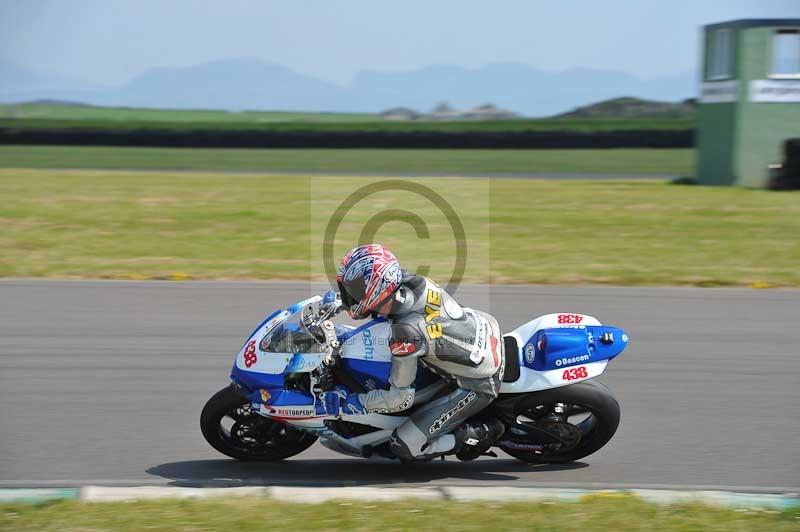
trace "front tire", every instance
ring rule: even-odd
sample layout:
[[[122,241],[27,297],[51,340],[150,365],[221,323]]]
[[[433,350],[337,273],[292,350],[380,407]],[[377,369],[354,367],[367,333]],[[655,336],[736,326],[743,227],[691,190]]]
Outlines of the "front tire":
[[[208,400],[202,411],[200,421],[202,433],[210,445],[223,454],[239,460],[260,461],[278,461],[300,453],[312,445],[318,439],[314,435],[264,417],[253,411],[248,400],[230,386],[219,391]]]
[[[509,455],[528,463],[564,463],[579,460],[599,450],[614,436],[620,421],[620,407],[608,388],[599,382],[586,381],[580,383],[550,390],[528,394],[514,405],[513,417],[502,440],[497,445]]]

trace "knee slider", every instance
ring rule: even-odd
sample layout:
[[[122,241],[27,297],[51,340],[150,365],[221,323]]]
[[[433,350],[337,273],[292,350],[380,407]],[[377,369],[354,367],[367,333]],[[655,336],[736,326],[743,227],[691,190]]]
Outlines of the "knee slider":
[[[398,434],[397,428],[392,433],[389,441],[390,451],[403,462],[415,460],[415,456],[411,451],[406,443]]]

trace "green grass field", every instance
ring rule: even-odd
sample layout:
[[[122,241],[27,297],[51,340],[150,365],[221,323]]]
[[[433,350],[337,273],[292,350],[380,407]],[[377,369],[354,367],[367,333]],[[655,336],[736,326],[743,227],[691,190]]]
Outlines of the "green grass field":
[[[729,532],[763,530],[773,532],[800,530],[800,510],[779,511],[723,509],[695,504],[660,506],[646,503],[634,497],[622,496],[588,497],[576,503],[521,503],[501,504],[409,501],[386,503],[363,503],[334,501],[316,505],[283,503],[266,499],[240,498],[200,501],[173,501],[98,503],[60,502],[35,506],[30,504],[0,505],[0,530],[48,532],[93,531],[194,530],[260,531],[323,530],[368,531],[375,530],[442,530],[465,531],[506,530],[587,531],[720,531]]]
[[[271,172],[294,172],[298,171],[360,173],[450,173],[456,175],[475,173],[592,173],[684,175],[693,173],[695,151],[689,149],[516,150],[424,150],[386,149],[209,149],[31,146],[0,146],[0,168],[67,168],[248,171]]]
[[[79,278],[323,279],[323,265],[319,256],[326,224],[341,201],[356,189],[378,180],[366,177],[286,177],[245,174],[28,170],[0,169],[0,276]],[[453,206],[466,231],[466,282],[661,285],[758,285],[800,286],[800,193],[778,193],[756,190],[678,186],[649,181],[586,181],[455,178],[411,179],[440,193]],[[455,246],[448,220],[441,213],[439,206],[406,191],[392,190],[375,195],[345,216],[334,245],[337,256],[356,243],[367,221],[387,209],[408,209],[422,218],[430,229],[430,238],[421,241],[404,221],[389,221],[378,230],[374,239],[392,247],[409,268],[430,264],[432,277],[447,280],[454,267]]]
[[[156,109],[120,107],[106,107],[75,104],[31,102],[16,104],[0,104],[0,119],[25,120],[83,121],[102,123],[151,122],[180,124],[201,123],[251,122],[256,123],[279,122],[311,122],[318,123],[331,122],[342,123],[352,121],[363,122],[382,119],[377,115],[363,113],[244,111]]]
[[[664,118],[582,119],[572,118],[550,119],[524,119],[481,121],[458,120],[454,121],[428,120],[400,121],[385,120],[380,115],[363,113],[322,113],[249,111],[237,112],[206,110],[171,110],[101,107],[39,103],[22,104],[0,104],[0,127],[31,128],[186,129],[247,129],[321,131],[544,131],[552,130],[597,131],[643,129],[693,129],[694,118]]]

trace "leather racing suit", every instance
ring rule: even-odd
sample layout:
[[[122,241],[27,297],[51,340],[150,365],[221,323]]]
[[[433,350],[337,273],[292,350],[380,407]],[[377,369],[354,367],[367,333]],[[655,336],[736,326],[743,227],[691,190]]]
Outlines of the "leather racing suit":
[[[451,432],[490,404],[498,395],[504,368],[503,342],[498,322],[490,314],[460,306],[449,294],[428,278],[404,272],[402,283],[395,294],[388,318],[392,330],[389,346],[393,357],[388,389],[376,389],[358,396],[368,412],[388,413],[406,410],[412,407],[415,397],[415,381],[418,361],[456,387],[454,391],[422,406],[394,431],[390,440],[391,451],[402,460],[423,459],[451,452],[463,444]]]

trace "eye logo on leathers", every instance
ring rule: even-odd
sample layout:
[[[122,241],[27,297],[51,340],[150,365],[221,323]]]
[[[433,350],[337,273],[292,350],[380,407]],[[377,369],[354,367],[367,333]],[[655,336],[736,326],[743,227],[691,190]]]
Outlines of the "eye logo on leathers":
[[[425,311],[425,321],[428,325],[426,327],[429,337],[433,340],[441,337],[443,334],[442,324],[438,323],[429,323],[441,316],[442,293],[440,289],[435,290],[428,288],[427,293]]]

